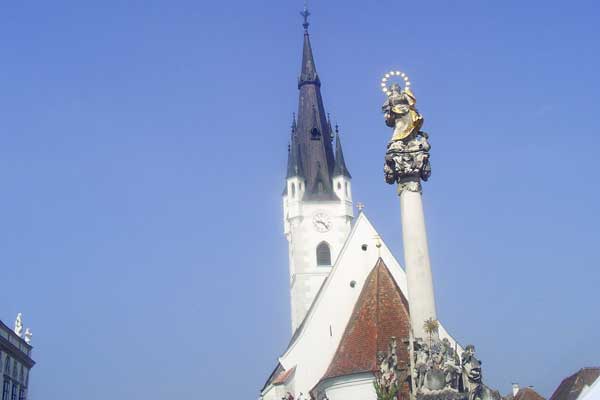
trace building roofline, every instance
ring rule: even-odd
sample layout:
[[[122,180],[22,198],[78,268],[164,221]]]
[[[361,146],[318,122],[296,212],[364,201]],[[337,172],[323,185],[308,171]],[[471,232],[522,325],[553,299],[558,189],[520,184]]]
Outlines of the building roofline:
[[[5,324],[0,320],[0,328],[4,328],[8,331],[10,335],[17,339],[17,340],[31,351],[34,347],[32,346],[26,342],[23,338],[18,336],[14,331],[14,330]]]

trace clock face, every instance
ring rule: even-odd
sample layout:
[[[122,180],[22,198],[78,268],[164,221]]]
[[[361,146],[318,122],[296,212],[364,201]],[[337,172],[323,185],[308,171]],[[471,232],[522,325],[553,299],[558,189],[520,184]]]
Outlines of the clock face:
[[[313,216],[313,224],[316,230],[320,232],[326,232],[330,230],[331,228],[331,219],[327,214],[321,212],[317,213]]]

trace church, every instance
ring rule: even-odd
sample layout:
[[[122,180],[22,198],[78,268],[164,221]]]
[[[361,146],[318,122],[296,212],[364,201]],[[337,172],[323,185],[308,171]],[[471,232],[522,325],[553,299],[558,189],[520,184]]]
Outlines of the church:
[[[416,107],[417,100],[407,74],[396,70],[387,72],[381,80],[381,88],[387,98],[382,107],[385,124],[394,130],[384,156],[383,169],[385,181],[397,187],[402,220],[403,266],[395,257],[365,213],[362,205],[353,203],[351,165],[345,158],[338,126],[333,126],[326,112],[309,33],[309,11],[304,8],[303,43],[300,74],[298,81],[298,109],[292,121],[283,194],[283,232],[288,242],[291,336],[287,346],[279,355],[271,373],[260,390],[261,400],[544,400],[532,387],[521,388],[514,382],[512,392],[504,397],[483,382],[482,364],[475,354],[475,346],[458,344],[437,319],[434,291],[422,198],[423,184],[431,175],[429,134],[421,130],[424,120]],[[591,400],[600,397],[600,368],[584,368],[562,381],[549,400]]]
[[[260,391],[260,400],[301,399],[377,399],[374,383],[381,369],[381,361],[393,345],[398,370],[409,370],[411,356],[408,344],[411,336],[407,275],[359,204],[355,215],[352,193],[352,175],[344,156],[338,128],[333,126],[326,112],[321,93],[321,84],[311,46],[308,18],[309,13],[305,8],[301,70],[298,82],[299,97],[297,114],[292,121],[285,187],[283,194],[283,230],[289,245],[289,283],[291,303],[291,338],[288,345],[279,356],[273,371]],[[440,324],[435,335],[455,351],[463,350]],[[403,383],[399,388],[398,398],[409,398],[409,386]],[[433,299],[428,306],[434,311]]]

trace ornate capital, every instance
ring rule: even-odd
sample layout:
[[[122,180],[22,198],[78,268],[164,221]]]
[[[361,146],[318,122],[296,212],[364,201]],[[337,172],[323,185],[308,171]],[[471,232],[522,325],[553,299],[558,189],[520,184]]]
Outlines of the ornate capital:
[[[431,168],[429,160],[429,151],[431,147],[428,141],[428,135],[424,132],[419,131],[402,140],[393,140],[388,143],[385,159],[384,170],[386,182],[390,184],[398,183],[398,194],[405,190],[416,192],[421,192],[421,180],[427,181],[431,174]]]

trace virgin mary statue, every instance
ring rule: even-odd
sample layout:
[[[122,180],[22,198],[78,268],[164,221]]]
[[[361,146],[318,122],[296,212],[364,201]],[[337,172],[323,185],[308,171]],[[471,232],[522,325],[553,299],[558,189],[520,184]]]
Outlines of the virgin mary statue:
[[[408,86],[403,89],[396,83],[391,86],[391,92],[388,97],[382,108],[385,118],[386,125],[395,129],[391,140],[392,142],[405,139],[419,131],[423,124],[423,117],[420,115],[415,106],[416,102],[416,98]]]

